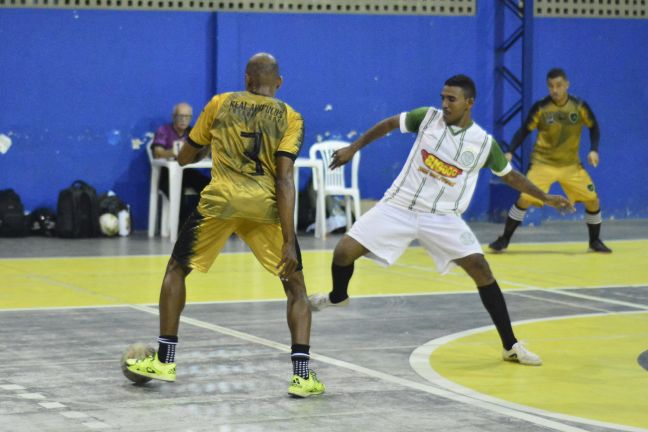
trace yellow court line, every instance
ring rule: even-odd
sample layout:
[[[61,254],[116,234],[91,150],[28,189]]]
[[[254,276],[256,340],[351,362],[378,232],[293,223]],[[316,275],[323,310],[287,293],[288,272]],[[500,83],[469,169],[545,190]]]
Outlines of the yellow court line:
[[[138,256],[4,259],[0,261],[0,309],[16,308],[81,306],[125,304],[157,304],[161,281],[168,257],[164,256]],[[505,254],[487,254],[487,258],[503,289],[539,288],[543,289],[615,286],[648,286],[648,267],[642,264],[648,245],[648,240],[609,242],[616,252],[609,255],[586,253],[581,243],[537,244],[517,245]],[[357,260],[355,273],[350,285],[350,295],[356,296],[433,294],[443,292],[476,292],[473,281],[458,268],[446,276],[439,275],[426,251],[418,247],[411,247],[391,268],[383,268],[367,259]],[[271,300],[284,298],[283,290],[276,277],[263,270],[250,253],[223,253],[216,261],[210,272],[206,274],[195,272],[188,278],[188,302],[198,302]],[[332,252],[328,251],[302,251],[308,292],[329,291],[331,284],[330,268]]]

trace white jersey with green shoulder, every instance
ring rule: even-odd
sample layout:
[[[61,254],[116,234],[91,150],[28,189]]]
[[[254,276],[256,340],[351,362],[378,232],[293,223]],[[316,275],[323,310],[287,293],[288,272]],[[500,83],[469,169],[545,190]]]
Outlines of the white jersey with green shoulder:
[[[415,132],[417,135],[407,160],[400,173],[385,194],[381,201],[417,212],[425,212],[437,214],[462,214],[469,205],[477,182],[479,169],[485,166],[490,168],[495,175],[502,176],[510,172],[512,168],[495,140],[474,122],[464,129],[445,124],[442,111],[433,107],[425,107],[402,113],[400,117],[400,128],[402,133]]]

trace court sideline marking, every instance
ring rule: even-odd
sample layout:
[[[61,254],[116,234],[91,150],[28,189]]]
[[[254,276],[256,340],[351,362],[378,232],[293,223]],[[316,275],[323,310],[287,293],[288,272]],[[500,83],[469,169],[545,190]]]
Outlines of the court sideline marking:
[[[565,432],[588,432],[585,430],[514,409],[433,386],[398,377],[334,358],[318,354],[312,353],[311,357],[319,361],[366,375],[384,381],[417,390],[457,402],[469,405],[510,417],[516,418],[534,424],[558,431]],[[184,323],[275,349],[287,353],[291,352],[289,346],[266,339],[225,327],[188,317],[181,317],[180,320]],[[159,315],[159,311],[151,307],[139,305],[127,305],[131,308],[154,315]]]
[[[598,311],[608,311],[603,309],[549,299],[544,297],[538,297],[522,293],[529,291],[539,291],[575,297],[581,297],[596,301],[603,301],[600,297],[590,296],[561,290],[607,289],[605,288],[619,289],[648,288],[646,284],[611,285],[603,286],[593,285],[575,286],[556,288],[544,288],[519,284],[520,288],[502,291],[507,295],[517,295],[536,299],[542,301]],[[121,303],[103,305],[53,306],[5,308],[0,308],[0,312],[38,311],[113,308],[129,307],[133,304]],[[396,293],[361,295],[354,295],[353,298],[362,299],[393,297],[413,297],[424,296],[477,294],[476,289],[461,291],[445,291],[410,293]],[[222,304],[255,303],[285,302],[285,298],[271,299],[229,300],[201,301],[188,301],[186,305],[207,305]],[[638,309],[648,308],[647,306],[610,299],[606,302],[613,302],[617,304]],[[112,301],[121,300],[111,296],[102,295],[103,298]],[[67,287],[66,283],[55,281],[59,286]],[[157,306],[157,303],[146,303],[145,306]],[[80,288],[74,285],[75,289]]]
[[[523,283],[516,282],[505,279],[496,278],[497,281],[511,286],[521,288],[521,290],[503,290],[506,294],[517,295],[517,292],[522,290],[527,291],[537,291],[553,293],[565,296],[589,300],[639,309],[648,310],[648,305],[644,305],[612,299],[606,299],[599,297],[567,291],[566,290],[594,289],[615,288],[641,288],[647,286],[643,284],[617,285],[587,286],[577,286],[554,288],[545,288]],[[392,267],[412,268],[418,270],[431,273],[435,271],[432,267],[424,267],[413,265],[394,263]],[[527,297],[540,299],[548,302],[561,303],[557,301],[527,295]],[[602,310],[594,307],[578,305],[581,308],[596,310]],[[470,277],[464,273],[460,273],[455,276],[463,276],[469,279]],[[437,293],[416,293],[415,295],[428,295]],[[460,291],[455,294],[474,292],[475,291]],[[562,303],[571,306],[575,305],[568,303]],[[408,294],[398,294],[402,296]]]
[[[523,288],[526,290],[532,290],[544,292],[553,293],[560,295],[604,303],[628,307],[643,310],[648,310],[648,305],[646,305],[618,300],[610,299],[584,294],[565,291],[567,289],[574,289],[572,288],[561,288],[547,289],[530,285],[504,280],[501,281],[505,283]],[[517,295],[515,291],[508,291],[507,294]],[[578,289],[586,289],[586,287],[582,287]],[[584,308],[589,308],[585,306],[580,306]],[[607,311],[610,313],[615,313],[612,311]],[[550,302],[552,300],[546,300]]]

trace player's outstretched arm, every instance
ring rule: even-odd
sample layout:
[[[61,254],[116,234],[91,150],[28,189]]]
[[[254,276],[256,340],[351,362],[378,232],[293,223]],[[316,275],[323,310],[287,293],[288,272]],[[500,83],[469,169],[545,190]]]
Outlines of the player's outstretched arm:
[[[529,195],[540,200],[545,204],[555,208],[562,212],[570,213],[576,211],[572,203],[563,196],[547,194],[532,183],[523,175],[516,170],[512,170],[507,174],[501,177],[504,182],[513,188],[521,192]]]
[[[329,168],[334,169],[345,164],[353,158],[354,154],[362,148],[393,130],[399,127],[400,115],[396,115],[382,120],[373,126],[364,134],[350,145],[346,147],[341,148],[334,152]]]
[[[575,209],[572,203],[566,198],[560,195],[547,194],[544,203],[549,206],[557,209],[562,214],[575,212]]]

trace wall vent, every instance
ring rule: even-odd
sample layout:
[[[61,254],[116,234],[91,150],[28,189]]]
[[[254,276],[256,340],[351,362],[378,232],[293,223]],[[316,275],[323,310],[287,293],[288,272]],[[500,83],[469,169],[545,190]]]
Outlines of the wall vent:
[[[585,18],[630,19],[635,18],[644,19],[648,18],[648,0],[534,0],[534,16],[539,17]]]
[[[288,13],[362,14],[381,15],[434,15],[457,16],[472,16],[476,14],[476,0],[300,0],[238,0],[223,1],[215,0],[0,0],[0,8],[40,8],[63,9],[92,9],[145,10],[196,11]]]

